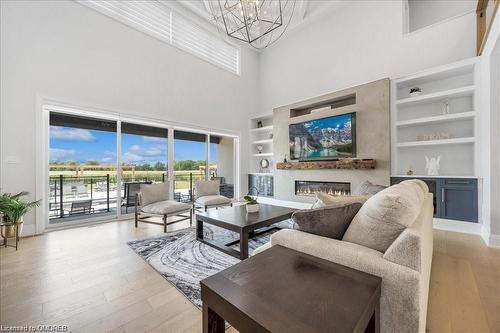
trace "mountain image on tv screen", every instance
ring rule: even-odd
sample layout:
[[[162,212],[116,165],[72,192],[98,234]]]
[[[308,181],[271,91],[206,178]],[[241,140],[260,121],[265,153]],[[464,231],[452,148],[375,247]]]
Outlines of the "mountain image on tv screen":
[[[351,113],[295,124],[289,125],[289,137],[290,153],[291,159],[307,160],[320,159],[331,159],[351,157],[355,157],[355,113]]]

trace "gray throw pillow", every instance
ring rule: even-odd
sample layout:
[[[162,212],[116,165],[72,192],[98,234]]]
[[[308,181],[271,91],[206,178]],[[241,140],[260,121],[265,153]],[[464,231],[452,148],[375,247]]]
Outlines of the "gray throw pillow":
[[[342,239],[352,220],[362,206],[362,203],[353,203],[334,207],[325,207],[307,210],[300,210],[293,213],[292,220],[294,223],[294,229],[313,234],[325,237],[337,239]]]
[[[140,203],[142,207],[153,203],[168,200],[168,195],[169,191],[167,182],[162,183],[154,184],[140,184],[140,193],[141,199]]]
[[[369,181],[364,181],[356,187],[352,194],[355,195],[359,196],[374,195],[388,187],[386,186],[374,184]]]
[[[348,195],[336,196],[327,194],[323,192],[317,192],[316,195],[316,201],[311,207],[312,209],[324,207],[329,206],[329,207],[336,206],[334,207],[342,206],[353,203],[358,203],[358,202],[362,204],[368,200],[370,196],[352,196]]]
[[[196,181],[195,184],[194,188],[195,200],[201,197],[212,195],[219,195],[220,193],[220,180],[211,180],[207,181],[203,180],[204,181]]]

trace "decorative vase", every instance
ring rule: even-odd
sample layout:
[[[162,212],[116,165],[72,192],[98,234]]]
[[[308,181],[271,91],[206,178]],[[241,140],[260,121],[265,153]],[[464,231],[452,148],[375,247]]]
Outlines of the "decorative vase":
[[[449,100],[445,100],[444,102],[443,113],[444,115],[449,114],[450,114],[450,104]]]
[[[259,204],[246,204],[246,207],[247,213],[255,213],[259,211]]]

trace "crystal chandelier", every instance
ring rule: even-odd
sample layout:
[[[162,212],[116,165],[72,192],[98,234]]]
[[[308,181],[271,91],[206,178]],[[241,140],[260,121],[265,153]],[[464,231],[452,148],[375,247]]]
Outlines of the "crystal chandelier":
[[[295,0],[214,0],[208,1],[214,19],[219,27],[224,27],[227,35],[247,43],[256,48],[261,49],[270,45],[282,36],[289,24],[293,15],[295,4]]]

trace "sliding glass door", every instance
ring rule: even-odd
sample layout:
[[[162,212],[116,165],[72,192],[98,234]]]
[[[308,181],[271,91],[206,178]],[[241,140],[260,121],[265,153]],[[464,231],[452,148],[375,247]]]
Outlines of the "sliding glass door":
[[[231,198],[235,197],[237,139],[233,137],[178,129],[151,125],[147,122],[122,121],[119,116],[100,116],[75,110],[67,113],[57,110],[49,110],[49,177],[48,181],[49,203],[49,226],[71,223],[84,222],[98,218],[106,219],[134,213],[136,195],[141,185],[170,181],[169,197],[180,202],[192,202],[196,180],[219,179],[221,183],[220,193]]]
[[[55,224],[96,216],[116,215],[116,210],[119,203],[117,199],[116,184],[117,174],[116,163],[117,121],[62,114],[52,112],[50,116],[49,177],[49,224]]]
[[[210,135],[210,151],[209,155],[210,159],[210,179],[216,179],[220,180],[220,194],[229,198],[234,198],[235,170],[235,139],[232,137],[218,136]]]
[[[168,157],[167,153],[168,141],[168,130],[164,128],[155,127],[125,122],[121,122],[121,150],[122,154],[121,163],[122,178],[121,192],[122,194],[121,213],[126,214],[134,212],[135,197],[140,188],[140,184],[150,184],[168,181]]]
[[[206,180],[206,169],[207,165],[206,161],[207,151],[207,135],[198,133],[184,131],[174,130],[174,196],[175,200],[183,202],[193,202],[193,191],[194,185],[197,180]]]

